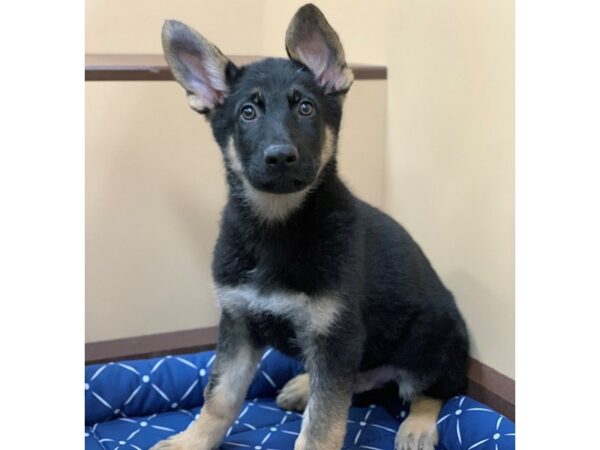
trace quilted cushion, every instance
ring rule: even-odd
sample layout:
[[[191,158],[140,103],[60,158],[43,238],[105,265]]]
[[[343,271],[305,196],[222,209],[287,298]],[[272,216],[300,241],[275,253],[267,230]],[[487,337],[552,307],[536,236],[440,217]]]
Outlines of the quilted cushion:
[[[192,354],[87,366],[85,372],[85,395],[86,403],[85,450],[148,449],[158,441],[185,429],[198,414],[203,404],[203,394],[214,359],[214,351]],[[229,430],[220,447],[224,449],[284,450],[292,448],[300,429],[302,414],[282,411],[275,403],[277,393],[289,379],[302,371],[302,366],[296,361],[273,350],[267,350],[257,368],[257,373],[238,418]],[[468,397],[462,396],[449,400],[443,407],[438,420],[440,442],[437,448],[441,450],[514,450],[515,425],[498,413]],[[402,402],[393,395],[383,395],[367,397],[356,397],[350,410],[344,449],[390,450],[394,449],[394,438],[400,424],[409,412],[409,405]]]

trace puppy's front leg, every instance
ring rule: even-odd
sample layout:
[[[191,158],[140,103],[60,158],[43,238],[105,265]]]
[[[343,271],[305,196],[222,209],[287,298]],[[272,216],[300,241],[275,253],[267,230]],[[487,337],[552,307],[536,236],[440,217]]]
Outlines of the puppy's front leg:
[[[204,392],[205,402],[198,419],[189,426],[187,430],[157,444],[151,450],[211,450],[218,445],[238,413],[249,385],[252,380],[263,349],[252,344],[244,319],[233,319],[227,312],[223,311],[219,329],[219,337],[217,351],[210,380]]]
[[[346,348],[326,343],[320,344],[307,360],[307,367],[310,373],[310,392],[308,404],[304,412],[301,430],[300,434],[295,444],[295,450],[341,450],[346,432],[347,419],[353,391],[355,375],[360,354],[354,355],[356,349],[361,347],[350,339]]]
[[[347,417],[352,395],[352,382],[347,380],[334,382],[322,380],[318,377],[311,376],[311,390],[309,401],[303,416],[301,432],[295,444],[295,450],[341,450],[346,432]]]

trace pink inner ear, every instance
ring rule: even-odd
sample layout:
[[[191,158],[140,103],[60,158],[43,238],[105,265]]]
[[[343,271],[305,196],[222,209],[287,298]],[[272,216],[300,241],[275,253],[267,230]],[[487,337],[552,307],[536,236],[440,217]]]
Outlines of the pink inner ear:
[[[302,62],[312,70],[318,81],[327,68],[331,54],[329,49],[321,33],[313,32],[309,39],[303,40],[297,48],[297,52]]]
[[[219,69],[215,63],[211,61],[204,61],[196,55],[186,53],[182,53],[180,57],[183,64],[188,72],[185,76],[187,80],[188,87],[208,108],[212,108],[217,104],[222,102],[226,91],[223,78],[224,74],[221,75]]]
[[[327,92],[331,89],[338,89],[342,82],[341,78],[342,76],[340,71],[338,67],[334,66],[329,66],[322,74],[317,81],[323,86],[328,86]]]
[[[341,66],[334,59],[331,50],[327,45],[323,36],[317,32],[313,32],[309,39],[304,40],[297,46],[296,51],[301,61],[312,70],[319,85],[326,87],[326,92],[343,89],[349,87],[349,81]]]

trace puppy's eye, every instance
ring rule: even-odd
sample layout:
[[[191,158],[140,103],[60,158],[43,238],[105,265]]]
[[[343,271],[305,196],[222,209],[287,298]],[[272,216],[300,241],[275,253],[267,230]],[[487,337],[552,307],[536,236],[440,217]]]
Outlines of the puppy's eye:
[[[298,111],[301,115],[306,116],[308,116],[312,114],[314,110],[314,108],[311,102],[307,101],[303,101],[299,104],[298,109]]]
[[[249,105],[245,105],[242,109],[241,111],[241,115],[244,120],[250,121],[256,118],[257,115],[256,110],[253,106]]]

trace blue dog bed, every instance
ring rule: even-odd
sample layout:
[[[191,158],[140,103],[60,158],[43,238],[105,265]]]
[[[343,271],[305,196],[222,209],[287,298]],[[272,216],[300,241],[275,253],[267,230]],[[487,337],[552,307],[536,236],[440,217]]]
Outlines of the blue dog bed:
[[[207,383],[215,352],[200,353],[86,366],[85,374],[85,446],[86,450],[146,450],[157,442],[183,430],[197,417],[203,403],[203,391]],[[219,448],[229,450],[291,450],[301,426],[301,414],[281,410],[274,401],[277,393],[289,379],[302,372],[302,365],[274,350],[268,350],[262,359],[239,416],[228,432]],[[512,450],[515,446],[515,425],[498,413],[465,395],[450,400],[444,405],[438,420],[440,442],[437,448],[445,450]],[[394,450],[394,438],[400,424],[409,412],[409,405],[397,400],[394,394],[379,397],[356,397],[350,410],[344,449]]]

